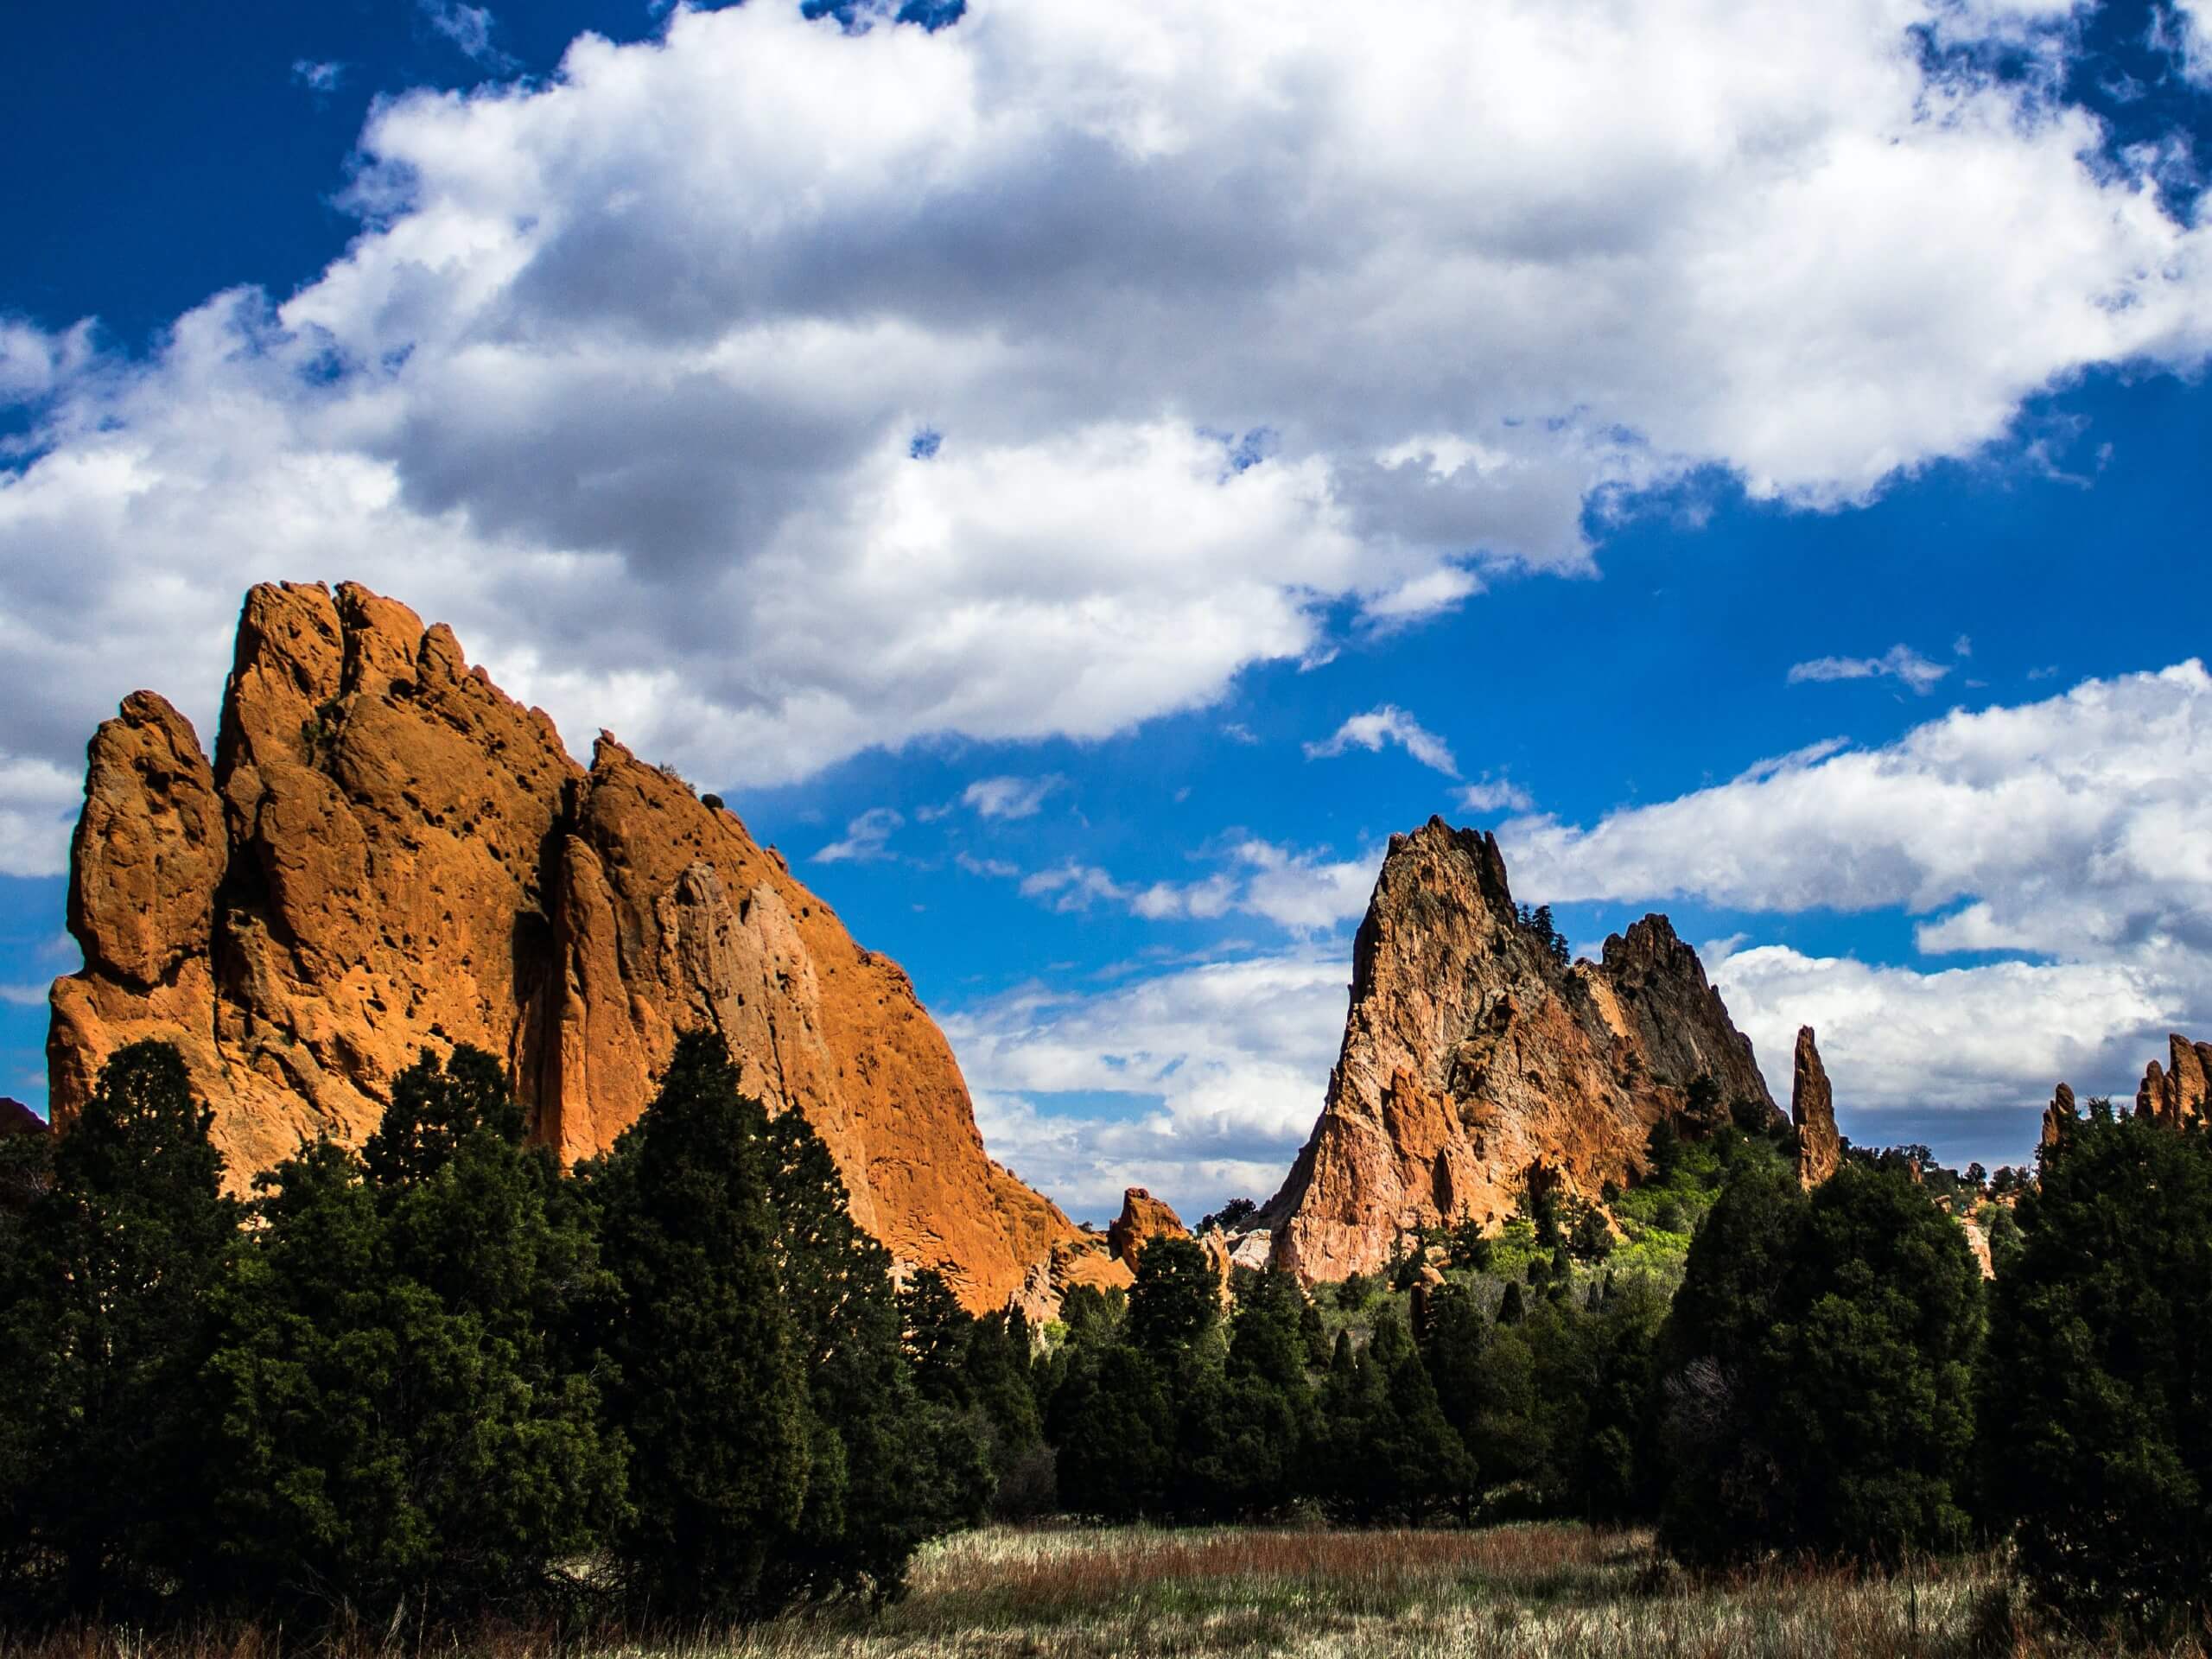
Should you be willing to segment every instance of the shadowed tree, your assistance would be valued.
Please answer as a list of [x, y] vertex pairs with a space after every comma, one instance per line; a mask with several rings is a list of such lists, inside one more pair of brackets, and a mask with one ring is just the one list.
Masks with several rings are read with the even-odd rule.
[[222, 1162], [209, 1137], [210, 1115], [192, 1097], [183, 1062], [170, 1045], [144, 1041], [116, 1052], [73, 1126], [53, 1149], [51, 1185], [31, 1199], [0, 1268], [0, 1355], [13, 1400], [0, 1419], [0, 1482], [6, 1586], [18, 1618], [67, 1612], [127, 1618], [157, 1611], [177, 1564], [191, 1554], [205, 1504], [206, 1446], [195, 1380], [208, 1348], [207, 1297], [238, 1243], [237, 1206], [219, 1194]]

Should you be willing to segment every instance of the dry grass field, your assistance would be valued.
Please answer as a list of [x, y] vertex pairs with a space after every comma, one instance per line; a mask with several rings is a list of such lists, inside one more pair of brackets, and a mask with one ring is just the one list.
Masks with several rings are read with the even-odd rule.
[[[943, 1541], [918, 1558], [909, 1597], [878, 1616], [835, 1611], [739, 1632], [651, 1641], [564, 1643], [515, 1632], [479, 1638], [356, 1640], [345, 1644], [341, 1659], [427, 1653], [503, 1659], [1228, 1659], [1231, 1656], [1409, 1656], [1421, 1659], [1891, 1659], [1899, 1656], [2080, 1659], [2112, 1651], [2107, 1643], [2068, 1637], [2023, 1611], [1992, 1562], [1948, 1563], [1890, 1580], [1807, 1570], [1776, 1571], [1722, 1583], [1693, 1583], [1654, 1558], [1645, 1535], [1538, 1523], [1474, 1530], [992, 1529]], [[0, 1659], [273, 1659], [287, 1644], [260, 1630], [179, 1643], [105, 1630], [24, 1643], [0, 1637]], [[2205, 1659], [2212, 1643], [2190, 1639], [2154, 1651], [2170, 1659]]]
[[[1104, 1656], [1461, 1656], [1516, 1659], [1619, 1656], [1626, 1659], [1889, 1659], [1892, 1656], [2089, 1655], [2108, 1649], [2041, 1628], [2016, 1610], [1999, 1575], [1987, 1564], [1929, 1570], [1894, 1580], [1804, 1571], [1772, 1573], [1725, 1585], [1693, 1585], [1654, 1561], [1644, 1535], [1533, 1524], [1477, 1531], [1093, 1530], [982, 1531], [939, 1544], [918, 1561], [911, 1597], [868, 1625], [791, 1622], [753, 1632], [726, 1651], [757, 1659], [812, 1659], [813, 1655], [910, 1659], [1104, 1659]], [[2205, 1649], [2192, 1642], [2164, 1651], [2196, 1659]]]

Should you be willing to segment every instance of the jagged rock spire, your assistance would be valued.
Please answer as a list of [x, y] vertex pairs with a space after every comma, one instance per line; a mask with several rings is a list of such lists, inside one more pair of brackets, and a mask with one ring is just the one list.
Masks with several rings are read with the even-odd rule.
[[1795, 1048], [1791, 1119], [1798, 1137], [1798, 1177], [1807, 1190], [1817, 1186], [1834, 1175], [1840, 1163], [1841, 1147], [1834, 1117], [1833, 1090], [1817, 1048], [1814, 1027], [1806, 1025], [1798, 1031]]

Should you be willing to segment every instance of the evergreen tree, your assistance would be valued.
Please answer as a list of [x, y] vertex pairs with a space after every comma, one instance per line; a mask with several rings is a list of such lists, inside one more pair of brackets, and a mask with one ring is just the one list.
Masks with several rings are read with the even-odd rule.
[[1221, 1313], [1220, 1281], [1202, 1248], [1190, 1238], [1164, 1236], [1152, 1239], [1140, 1254], [1129, 1296], [1129, 1330], [1132, 1339], [1156, 1361], [1165, 1362], [1195, 1347], [1218, 1325]]
[[1443, 1414], [1431, 1379], [1395, 1310], [1386, 1310], [1376, 1321], [1370, 1340], [1347, 1381], [1332, 1375], [1325, 1397], [1337, 1499], [1351, 1515], [1365, 1522], [1389, 1515], [1417, 1522], [1445, 1505], [1463, 1505], [1472, 1471], [1461, 1440]]
[[1294, 1276], [1271, 1269], [1258, 1275], [1254, 1291], [1239, 1311], [1232, 1330], [1217, 1398], [1212, 1402], [1215, 1427], [1211, 1449], [1215, 1464], [1201, 1478], [1211, 1491], [1213, 1512], [1223, 1515], [1263, 1516], [1292, 1500], [1307, 1483], [1306, 1459], [1319, 1430], [1313, 1391], [1306, 1376], [1307, 1338], [1300, 1321], [1311, 1306]]
[[941, 1406], [963, 1409], [972, 1402], [967, 1376], [967, 1353], [973, 1322], [941, 1274], [934, 1268], [923, 1268], [914, 1273], [898, 1295], [905, 1344], [923, 1395]]
[[636, 1602], [652, 1618], [748, 1617], [774, 1609], [783, 1591], [779, 1563], [806, 1516], [810, 1470], [823, 1447], [804, 1373], [806, 1343], [783, 1298], [765, 1109], [742, 1093], [720, 1038], [691, 1033], [680, 1039], [655, 1098], [589, 1179], [602, 1216], [604, 1255], [620, 1281], [610, 1341], [621, 1373], [612, 1414], [631, 1445], [631, 1520], [614, 1537], [614, 1560]]
[[1744, 1559], [1776, 1549], [1891, 1562], [1910, 1550], [1955, 1548], [1966, 1541], [1965, 1479], [1973, 1429], [1969, 1370], [1981, 1327], [1980, 1281], [1961, 1229], [1903, 1174], [1851, 1161], [1806, 1202], [1780, 1174], [1742, 1162], [1697, 1238], [1664, 1340], [1666, 1433], [1673, 1472], [1662, 1532], [1670, 1548], [1692, 1560]]
[[1113, 1341], [1101, 1351], [1077, 1352], [1053, 1402], [1049, 1427], [1058, 1452], [1057, 1471], [1061, 1507], [1070, 1513], [1122, 1522], [1163, 1510], [1172, 1480], [1177, 1434], [1173, 1408], [1160, 1367], [1148, 1353], [1128, 1343]]
[[[981, 1519], [990, 1481], [982, 1444], [960, 1400], [931, 1396], [921, 1383], [922, 1368], [907, 1360], [907, 1308], [893, 1288], [888, 1253], [852, 1221], [844, 1183], [823, 1142], [800, 1113], [788, 1110], [768, 1124], [766, 1144], [777, 1224], [775, 1269], [810, 1385], [811, 1426], [804, 1508], [795, 1532], [771, 1573], [774, 1600], [786, 1602], [852, 1591], [881, 1602], [902, 1592], [906, 1562], [925, 1538]], [[947, 1314], [930, 1295], [925, 1317], [960, 1333], [962, 1342], [929, 1341], [932, 1363], [949, 1361], [964, 1347], [968, 1318], [953, 1300]], [[940, 1275], [921, 1274], [950, 1300]]]
[[557, 1335], [570, 1325], [569, 1299], [596, 1278], [594, 1249], [548, 1153], [520, 1145], [522, 1124], [490, 1057], [462, 1048], [448, 1069], [427, 1053], [401, 1077], [368, 1160], [322, 1141], [263, 1177], [248, 1250], [218, 1298], [218, 1344], [207, 1370], [218, 1469], [207, 1576], [241, 1611], [307, 1620], [464, 1618], [529, 1611], [569, 1590], [562, 1569], [621, 1513], [621, 1443], [601, 1430], [596, 1389], [565, 1365]]
[[2181, 1133], [2137, 1116], [2088, 1118], [2043, 1154], [2041, 1185], [2019, 1201], [2023, 1242], [1996, 1281], [1991, 1335], [1980, 1375], [1984, 1471], [1992, 1521], [2014, 1527], [2021, 1570], [2044, 1599], [2085, 1624], [2115, 1620], [2145, 1636], [2201, 1628], [2212, 1613], [2212, 1142], [2201, 1129]]
[[1971, 1374], [1983, 1326], [1982, 1281], [1961, 1228], [1904, 1175], [1847, 1166], [1815, 1192], [1782, 1299], [1782, 1319], [1766, 1346], [1775, 1388], [1769, 1431], [1794, 1500], [1795, 1542], [1816, 1554], [1896, 1562], [1907, 1550], [1955, 1550], [1967, 1542], [1967, 1502], [1974, 1432]]
[[1805, 1222], [1806, 1199], [1793, 1173], [1774, 1165], [1746, 1163], [1734, 1172], [1691, 1243], [1683, 1277], [1659, 1340], [1658, 1427], [1669, 1466], [1661, 1522], [1661, 1539], [1675, 1554], [1700, 1563], [1747, 1552], [1784, 1533], [1787, 1503], [1776, 1450], [1768, 1442], [1764, 1347], [1776, 1317], [1782, 1280], [1794, 1262]]
[[237, 1245], [237, 1207], [220, 1195], [221, 1160], [209, 1139], [210, 1115], [192, 1098], [182, 1059], [170, 1045], [143, 1041], [111, 1056], [75, 1122], [52, 1149], [52, 1184], [31, 1198], [0, 1268], [0, 1357], [13, 1398], [0, 1424], [0, 1563], [16, 1618], [66, 1612], [131, 1618], [158, 1610], [165, 1583], [190, 1553], [204, 1509], [205, 1444], [194, 1380], [207, 1349], [207, 1296]]
[[1056, 1495], [1056, 1472], [1045, 1439], [1033, 1376], [1033, 1341], [1027, 1319], [1016, 1309], [976, 1319], [968, 1342], [964, 1379], [982, 1433], [994, 1488], [990, 1503], [991, 1513], [1001, 1519], [1025, 1519], [1050, 1511]]

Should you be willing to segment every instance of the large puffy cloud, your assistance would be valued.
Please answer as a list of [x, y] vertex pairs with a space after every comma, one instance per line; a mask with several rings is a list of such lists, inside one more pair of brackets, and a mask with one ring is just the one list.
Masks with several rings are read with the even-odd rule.
[[[1616, 811], [1587, 828], [1522, 817], [1501, 832], [1517, 887], [1551, 900], [1662, 901], [1684, 896], [1745, 912], [1901, 910], [1922, 917], [1915, 943], [1934, 966], [1876, 964], [1767, 945], [1719, 953], [1711, 969], [1780, 1091], [1787, 1088], [1791, 1039], [1797, 1024], [1815, 1024], [1845, 1104], [1891, 1113], [2037, 1105], [2061, 1077], [2089, 1089], [2126, 1090], [2171, 1029], [2212, 1032], [2212, 677], [2194, 659], [2167, 670], [2085, 682], [2062, 696], [2018, 706], [1949, 713], [1879, 748], [1855, 749], [1832, 741], [1672, 801]], [[2031, 1119], [2021, 1118], [2010, 1155], [2024, 1153]], [[1988, 952], [2012, 959], [1942, 963]]]
[[1083, 1217], [1113, 1214], [1125, 1185], [1147, 1185], [1192, 1219], [1238, 1193], [1264, 1199], [1278, 1186], [1314, 1120], [1340, 1039], [1347, 999], [1345, 956], [1339, 948], [1314, 948], [1174, 969], [1110, 990], [1084, 994], [1026, 988], [945, 1019], [944, 1026], [976, 1094], [979, 1123], [995, 1155]]
[[936, 733], [1096, 735], [1214, 698], [1247, 664], [1312, 656], [1336, 616], [1395, 626], [1466, 597], [1487, 563], [1586, 569], [1589, 500], [1717, 462], [1758, 493], [1813, 504], [1858, 499], [1894, 473], [1999, 437], [2025, 396], [2096, 362], [2196, 363], [2206, 344], [2204, 231], [2176, 220], [2086, 115], [1928, 45], [2034, 34], [2065, 7], [1926, 0], [1414, 3], [1382, 19], [1326, 0], [1135, 0], [1106, 8], [978, 0], [957, 28], [846, 32], [763, 0], [715, 13], [677, 10], [660, 42], [577, 41], [550, 84], [387, 102], [363, 135], [359, 238], [321, 278], [277, 305], [248, 291], [211, 300], [144, 363], [91, 353], [85, 335], [0, 330], [0, 389], [33, 403], [32, 435], [0, 488], [0, 681], [23, 753], [65, 762], [119, 693], [151, 678], [209, 712], [238, 587], [256, 577], [357, 575], [454, 621], [506, 684], [549, 707], [574, 736], [601, 725], [716, 783], [789, 779], [865, 747]]
[[1660, 804], [1617, 810], [1587, 829], [1535, 817], [1512, 821], [1503, 832], [1517, 885], [1554, 902], [1694, 896], [1731, 908], [1756, 911], [1902, 909], [1935, 918], [1919, 927], [1918, 944], [1929, 951], [2000, 950], [2080, 957], [2139, 949], [2202, 952], [2212, 942], [2212, 676], [2194, 658], [2168, 670], [2085, 682], [2063, 696], [2032, 703], [1945, 715], [1877, 749], [1823, 746], [1755, 767], [1732, 782]]

